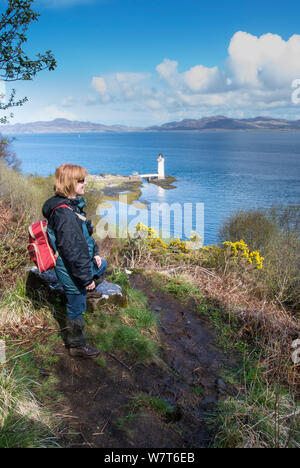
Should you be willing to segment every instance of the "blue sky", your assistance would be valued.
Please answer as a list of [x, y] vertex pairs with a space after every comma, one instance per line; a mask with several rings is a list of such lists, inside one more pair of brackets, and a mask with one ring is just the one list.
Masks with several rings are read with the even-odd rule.
[[[240, 118], [261, 115], [295, 119], [300, 117], [300, 103], [291, 101], [292, 82], [300, 78], [300, 32], [299, 28], [300, 2], [274, 3], [270, 1], [215, 1], [210, 5], [201, 1], [155, 0], [36, 0], [33, 5], [40, 14], [39, 22], [30, 26], [26, 50], [31, 56], [51, 48], [59, 64], [54, 72], [42, 72], [33, 81], [14, 83], [19, 97], [27, 96], [30, 100], [22, 108], [16, 109], [12, 123], [48, 120], [58, 117], [109, 124], [122, 124], [144, 126], [172, 121], [220, 114]], [[6, 0], [0, 0], [2, 10]]]

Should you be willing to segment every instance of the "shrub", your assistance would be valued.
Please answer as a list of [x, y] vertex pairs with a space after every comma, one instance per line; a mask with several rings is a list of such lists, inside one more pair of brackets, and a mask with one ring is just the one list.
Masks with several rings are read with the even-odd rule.
[[272, 222], [276, 223], [280, 230], [284, 233], [289, 234], [294, 233], [300, 236], [300, 203], [296, 204], [292, 204], [285, 206], [286, 205], [273, 206], [269, 209], [268, 213], [270, 218]]
[[298, 308], [300, 304], [300, 241], [298, 236], [294, 233], [288, 234], [279, 234], [267, 245], [265, 252], [265, 263], [261, 280], [261, 288], [268, 296], [288, 305], [293, 308]]
[[[227, 236], [227, 244], [234, 245], [239, 239], [243, 239], [248, 245], [250, 249], [263, 253], [264, 260], [262, 272], [256, 279], [255, 289], [259, 294], [287, 305], [295, 309], [299, 307], [300, 301], [300, 204], [274, 207], [268, 209], [258, 209], [246, 211], [240, 211], [230, 216], [220, 229], [219, 238], [224, 240]], [[259, 261], [258, 265], [263, 265]]]
[[7, 167], [17, 170], [19, 169], [21, 162], [17, 158], [11, 147], [11, 142], [12, 144], [13, 139], [10, 139], [0, 136], [0, 162], [1, 160], [6, 163]]
[[266, 246], [278, 232], [278, 226], [268, 215], [265, 209], [260, 209], [242, 210], [230, 215], [228, 219], [224, 222], [219, 231], [219, 241], [222, 242], [226, 241], [237, 242], [243, 239], [247, 244], [251, 250], [257, 250], [263, 253]]
[[25, 265], [29, 258], [27, 254], [27, 243], [28, 237], [27, 228], [29, 224], [36, 220], [41, 219], [41, 208], [50, 191], [51, 183], [50, 179], [34, 178], [36, 177], [25, 178], [22, 174], [11, 169], [2, 161], [0, 161], [0, 278], [1, 286], [15, 278], [19, 273], [19, 268]]
[[261, 257], [259, 251], [250, 251], [247, 244], [242, 240], [239, 241], [234, 243], [229, 241], [223, 242], [224, 245], [229, 248], [230, 251], [233, 255], [236, 260], [241, 259], [245, 260], [249, 263], [255, 265], [257, 269], [262, 269], [263, 265], [264, 257]]
[[18, 376], [14, 369], [10, 370], [3, 368], [0, 371], [0, 448], [44, 448], [57, 446], [53, 433], [52, 425], [49, 417], [46, 412], [35, 398], [30, 388], [33, 385], [29, 378]]
[[22, 174], [8, 168], [4, 162], [0, 162], [0, 198], [3, 202], [5, 206], [9, 207], [12, 211], [15, 217], [26, 219], [32, 221], [41, 217], [41, 209], [44, 202], [48, 197], [50, 190], [50, 181], [46, 179], [46, 184], [36, 183], [34, 177], [28, 178], [24, 177]]
[[[241, 388], [239, 394], [235, 397], [231, 396], [217, 403], [217, 412], [209, 417], [212, 423], [218, 426], [213, 447], [222, 448], [299, 448], [300, 438], [299, 427], [299, 405], [291, 393], [275, 384], [267, 385], [262, 376], [261, 368], [252, 358], [245, 358], [243, 378], [237, 378], [232, 376], [234, 385]], [[242, 392], [242, 388], [247, 390]]]

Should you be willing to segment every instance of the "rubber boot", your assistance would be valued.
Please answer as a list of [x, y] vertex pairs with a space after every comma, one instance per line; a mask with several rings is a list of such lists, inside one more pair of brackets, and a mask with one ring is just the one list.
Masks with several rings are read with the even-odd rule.
[[66, 332], [67, 342], [70, 348], [75, 348], [84, 347], [86, 344], [86, 336], [83, 331], [85, 326], [85, 322], [83, 317], [81, 316], [80, 318], [74, 319], [67, 318], [66, 325]]
[[69, 352], [70, 356], [74, 357], [89, 358], [93, 358], [99, 355], [100, 351], [96, 348], [94, 348], [86, 344], [86, 336], [83, 332], [85, 324], [83, 317], [79, 317], [81, 318], [73, 319], [67, 318], [67, 338], [69, 345]]

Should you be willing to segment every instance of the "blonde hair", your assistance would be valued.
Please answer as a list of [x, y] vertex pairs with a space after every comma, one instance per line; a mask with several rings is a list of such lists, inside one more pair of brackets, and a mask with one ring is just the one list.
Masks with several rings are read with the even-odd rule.
[[77, 165], [69, 164], [63, 164], [57, 168], [54, 177], [54, 188], [55, 194], [65, 197], [69, 197], [74, 195], [75, 191], [78, 181], [85, 178], [88, 172], [86, 169], [81, 166]]

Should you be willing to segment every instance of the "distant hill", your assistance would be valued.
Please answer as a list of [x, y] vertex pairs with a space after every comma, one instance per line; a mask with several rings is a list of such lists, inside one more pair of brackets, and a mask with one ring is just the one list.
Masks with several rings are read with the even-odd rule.
[[246, 119], [234, 119], [223, 116], [216, 116], [212, 117], [206, 117], [199, 119], [185, 119], [179, 122], [176, 121], [167, 123], [160, 126], [151, 126], [146, 128], [117, 125], [108, 126], [90, 122], [72, 121], [65, 119], [57, 119], [50, 121], [42, 121], [23, 124], [5, 125], [0, 125], [0, 132], [6, 135], [17, 134], [36, 134], [59, 133], [92, 133], [115, 132], [151, 132], [174, 131], [239, 131], [262, 130], [273, 130], [300, 131], [300, 120], [293, 121], [262, 116]]
[[97, 133], [106, 132], [119, 132], [136, 131], [139, 129], [131, 128], [126, 126], [118, 125], [108, 126], [90, 122], [72, 121], [60, 118], [50, 121], [41, 121], [23, 124], [5, 125], [0, 125], [0, 132], [6, 135], [13, 134], [32, 134], [55, 133], [88, 133], [93, 132]]
[[149, 131], [192, 131], [190, 130], [199, 131], [210, 131], [255, 130], [300, 130], [300, 120], [292, 121], [281, 119], [275, 119], [271, 117], [260, 117], [245, 119], [234, 119], [221, 116], [217, 116], [213, 117], [206, 117], [199, 119], [186, 119], [179, 122], [172, 122], [164, 124], [160, 126], [154, 126], [146, 128]]

